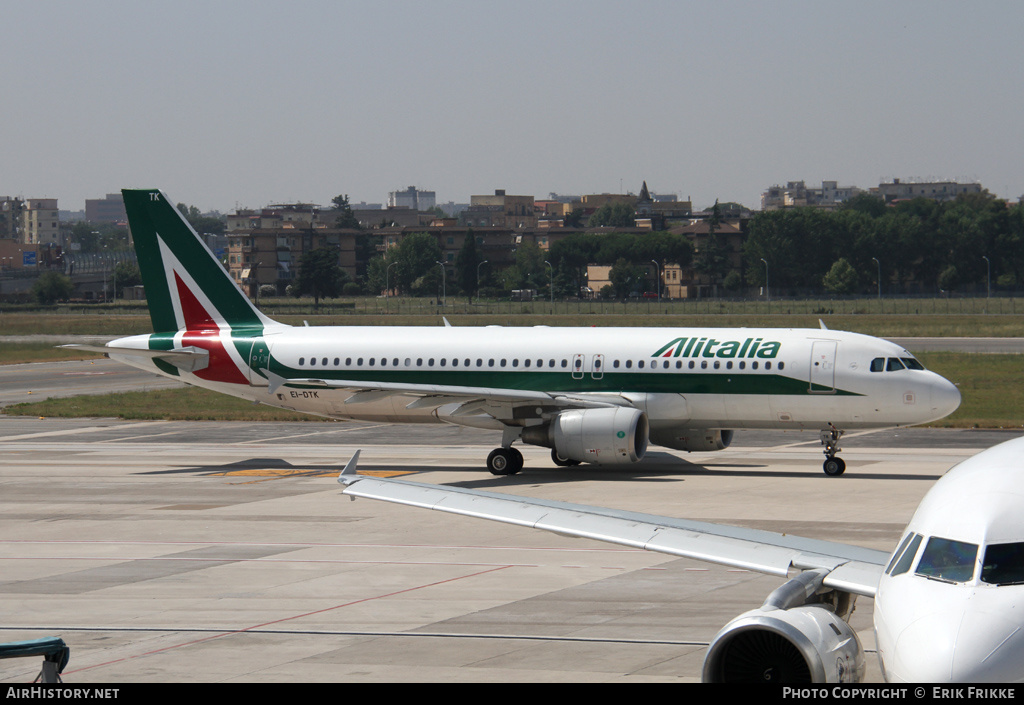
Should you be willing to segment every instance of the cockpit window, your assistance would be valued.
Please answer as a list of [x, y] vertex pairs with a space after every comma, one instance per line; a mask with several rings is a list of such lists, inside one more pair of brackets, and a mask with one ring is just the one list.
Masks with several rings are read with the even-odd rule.
[[915, 358], [911, 357], [899, 358], [908, 369], [917, 370], [925, 370], [924, 366]]
[[880, 372], [884, 371], [885, 367], [885, 358], [880, 357], [872, 360], [870, 367], [870, 372]]
[[1011, 585], [1024, 584], [1024, 543], [988, 545], [985, 549], [981, 575], [981, 582], [998, 585]]
[[910, 568], [917, 553], [922, 540], [922, 536], [915, 534], [911, 534], [901, 547], [902, 553], [898, 550], [893, 559], [894, 566], [891, 564], [889, 570], [891, 575], [894, 576], [907, 572]]
[[904, 369], [904, 365], [899, 358], [888, 358], [887, 363], [887, 371], [895, 371]]
[[978, 547], [974, 544], [935, 537], [930, 537], [917, 567], [916, 574], [926, 577], [949, 582], [966, 582], [973, 576]]

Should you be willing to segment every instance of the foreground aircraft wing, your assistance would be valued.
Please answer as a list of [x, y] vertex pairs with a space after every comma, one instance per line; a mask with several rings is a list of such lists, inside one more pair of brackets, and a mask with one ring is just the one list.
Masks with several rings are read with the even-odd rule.
[[793, 571], [816, 570], [826, 572], [823, 586], [873, 598], [889, 554], [885, 552], [842, 544], [744, 528], [493, 493], [393, 479], [372, 478], [354, 474], [358, 452], [339, 477], [346, 495], [380, 500], [544, 530], [572, 537], [585, 538], [784, 577]]
[[315, 378], [285, 378], [264, 368], [263, 373], [269, 381], [269, 391], [271, 395], [280, 388], [319, 388], [351, 390], [355, 394], [345, 402], [351, 404], [375, 400], [394, 395], [418, 396], [422, 399], [413, 402], [408, 408], [423, 408], [455, 402], [468, 402], [474, 400], [510, 404], [528, 403], [565, 408], [590, 408], [631, 405], [627, 399], [613, 394], [587, 395], [575, 395], [529, 390], [447, 385], [421, 384], [347, 380], [330, 380]]

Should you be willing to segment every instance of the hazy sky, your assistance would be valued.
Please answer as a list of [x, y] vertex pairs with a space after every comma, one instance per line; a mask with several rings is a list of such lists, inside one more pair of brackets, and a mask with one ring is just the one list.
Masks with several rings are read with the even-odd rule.
[[944, 0], [699, 2], [378, 0], [201, 1], [3, 0], [0, 53], [4, 74], [0, 195], [59, 198], [60, 208], [75, 210], [125, 186], [163, 188], [173, 200], [220, 211], [290, 201], [324, 203], [344, 192], [354, 201], [385, 202], [388, 192], [410, 186], [436, 191], [438, 202], [461, 201], [502, 188], [510, 194], [637, 192], [645, 179], [652, 191], [692, 197], [697, 208], [721, 199], [759, 208], [760, 193], [771, 184], [801, 179], [817, 187], [823, 179], [866, 188], [893, 177], [976, 180], [1002, 198], [1024, 195], [1024, 5], [1018, 0], [969, 2]]

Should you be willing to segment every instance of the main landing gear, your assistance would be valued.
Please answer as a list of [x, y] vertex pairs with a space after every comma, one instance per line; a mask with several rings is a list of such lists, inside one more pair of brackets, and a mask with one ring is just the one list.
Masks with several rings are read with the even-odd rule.
[[513, 475], [517, 473], [522, 469], [524, 462], [521, 452], [517, 449], [510, 446], [496, 448], [488, 455], [487, 462], [487, 467], [490, 472], [495, 475]]
[[820, 431], [821, 442], [824, 447], [823, 453], [827, 456], [823, 464], [823, 469], [826, 475], [831, 476], [837, 476], [841, 475], [845, 472], [846, 466], [845, 462], [840, 458], [836, 457], [836, 453], [840, 451], [839, 440], [843, 432], [835, 428], [835, 426], [829, 423], [829, 429]]
[[571, 467], [581, 465], [580, 461], [569, 458], [566, 458], [559, 455], [556, 449], [552, 449], [551, 454], [552, 461], [558, 466], [563, 467]]

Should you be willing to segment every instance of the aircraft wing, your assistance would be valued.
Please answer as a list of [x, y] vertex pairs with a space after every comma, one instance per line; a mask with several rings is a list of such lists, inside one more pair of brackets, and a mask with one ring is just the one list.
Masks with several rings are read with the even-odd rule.
[[280, 387], [295, 388], [345, 389], [355, 393], [344, 403], [351, 404], [372, 401], [396, 395], [416, 396], [421, 398], [411, 403], [408, 408], [427, 408], [455, 402], [467, 403], [474, 400], [512, 404], [534, 404], [564, 408], [593, 408], [632, 405], [623, 397], [612, 394], [596, 394], [576, 395], [529, 390], [447, 385], [382, 382], [362, 380], [331, 380], [315, 378], [285, 378], [263, 368], [263, 373], [269, 381], [269, 393], [274, 394]]
[[885, 552], [837, 543], [744, 528], [472, 490], [393, 479], [373, 478], [354, 474], [358, 452], [339, 477], [346, 495], [380, 500], [544, 530], [572, 537], [585, 538], [784, 577], [794, 570], [825, 569], [824, 586], [873, 598], [889, 555]]

